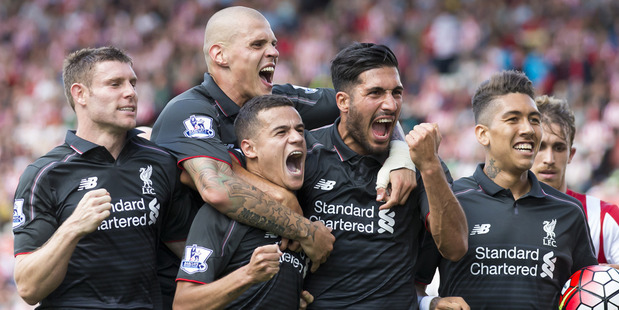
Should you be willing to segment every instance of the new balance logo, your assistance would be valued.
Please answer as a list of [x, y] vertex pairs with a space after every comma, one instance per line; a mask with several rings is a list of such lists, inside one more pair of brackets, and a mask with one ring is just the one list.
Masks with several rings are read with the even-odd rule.
[[471, 236], [473, 235], [486, 234], [488, 233], [491, 226], [491, 224], [475, 224], [470, 234]]
[[319, 189], [327, 191], [329, 191], [333, 189], [335, 184], [336, 184], [336, 181], [321, 179], [320, 179], [318, 183], [314, 186], [315, 189]]
[[90, 177], [86, 179], [82, 179], [78, 188], [78, 191], [89, 189], [91, 189], [97, 186], [98, 177]]

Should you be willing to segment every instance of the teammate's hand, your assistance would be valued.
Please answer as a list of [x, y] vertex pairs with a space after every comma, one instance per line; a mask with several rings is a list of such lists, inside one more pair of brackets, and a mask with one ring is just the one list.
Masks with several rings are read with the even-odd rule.
[[320, 221], [314, 221], [309, 228], [309, 236], [301, 240], [299, 240], [303, 249], [312, 262], [311, 272], [315, 272], [321, 264], [325, 262], [333, 249], [333, 243], [335, 242], [335, 238], [331, 233], [332, 229], [327, 227]]
[[600, 265], [605, 265], [613, 268], [619, 270], [619, 264], [609, 264], [603, 263]]
[[101, 188], [87, 192], [82, 198], [69, 218], [64, 222], [68, 227], [72, 227], [81, 236], [85, 235], [94, 231], [101, 223], [105, 219], [111, 214], [111, 197], [106, 189]]
[[270, 244], [272, 245], [267, 245], [256, 248], [253, 253], [249, 263], [247, 266], [247, 272], [253, 283], [257, 283], [267, 281], [273, 278], [279, 271], [279, 259], [282, 254], [277, 244]]
[[438, 148], [442, 139], [437, 123], [423, 123], [415, 126], [406, 136], [406, 142], [408, 143], [410, 155], [417, 168], [422, 171], [438, 161]]
[[376, 201], [382, 201], [386, 200], [386, 203], [380, 206], [379, 209], [388, 209], [396, 205], [403, 205], [407, 201], [410, 194], [417, 185], [416, 178], [416, 174], [414, 170], [407, 169], [392, 170], [390, 173], [390, 190], [383, 188], [378, 188]]
[[436, 302], [436, 306], [434, 308], [435, 301], [431, 302], [430, 309], [433, 310], [470, 310], [470, 306], [466, 303], [462, 297], [445, 297], [441, 298], [437, 298], [438, 302]]
[[301, 292], [300, 303], [299, 310], [305, 310], [309, 304], [310, 304], [314, 301], [314, 297], [307, 291], [305, 290]]

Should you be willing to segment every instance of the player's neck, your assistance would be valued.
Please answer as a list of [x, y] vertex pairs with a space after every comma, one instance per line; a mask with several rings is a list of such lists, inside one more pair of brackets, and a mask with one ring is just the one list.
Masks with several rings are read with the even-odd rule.
[[498, 185], [502, 187], [510, 190], [516, 201], [518, 199], [530, 191], [531, 187], [530, 179], [529, 181], [528, 176], [528, 169], [522, 172], [518, 171], [512, 171], [502, 170], [486, 163], [484, 167], [484, 173], [493, 181]]
[[115, 159], [118, 157], [125, 143], [127, 132], [119, 133], [111, 133], [106, 131], [100, 130], [89, 130], [78, 127], [76, 131], [77, 136], [83, 139], [102, 146], [106, 148]]
[[240, 107], [241, 107], [251, 98], [247, 98], [241, 94], [237, 88], [239, 86], [234, 83], [234, 79], [230, 77], [230, 78], [226, 77], [224, 73], [211, 73], [211, 76], [217, 85], [224, 93], [231, 100]]

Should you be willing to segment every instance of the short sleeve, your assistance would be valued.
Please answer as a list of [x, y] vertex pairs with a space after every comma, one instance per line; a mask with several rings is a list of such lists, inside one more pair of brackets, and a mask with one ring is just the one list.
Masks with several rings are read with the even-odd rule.
[[52, 188], [48, 183], [45, 175], [46, 169], [52, 169], [48, 166], [40, 169], [30, 165], [22, 175], [15, 193], [13, 216], [14, 250], [15, 255], [32, 252], [44, 244], [53, 234], [59, 226], [56, 213], [58, 207], [53, 197]]
[[151, 139], [154, 142], [170, 151], [176, 158], [178, 163], [194, 157], [209, 157], [230, 164], [230, 158], [226, 147], [221, 140], [221, 133], [218, 126], [217, 111], [206, 100], [192, 99], [181, 99], [171, 101], [161, 113], [154, 124]]

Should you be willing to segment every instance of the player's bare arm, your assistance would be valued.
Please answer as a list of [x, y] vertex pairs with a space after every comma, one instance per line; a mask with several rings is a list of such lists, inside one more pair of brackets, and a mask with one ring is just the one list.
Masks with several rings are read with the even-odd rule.
[[278, 203], [254, 186], [243, 181], [234, 175], [231, 167], [226, 163], [211, 159], [202, 157], [187, 160], [183, 162], [183, 166], [193, 180], [202, 198], [223, 214], [244, 224], [266, 230], [287, 238], [299, 241], [305, 252], [313, 262], [312, 271], [316, 270], [320, 264], [324, 263], [332, 250], [335, 239], [328, 228], [320, 221], [312, 222]]
[[111, 203], [111, 197], [105, 189], [98, 189], [86, 193], [72, 214], [58, 229], [45, 244], [32, 253], [17, 255], [15, 263], [15, 279], [19, 295], [30, 305], [36, 304], [46, 297], [61, 284], [66, 274], [69, 261], [79, 240], [84, 236], [92, 232], [100, 225], [102, 221], [110, 215]]
[[442, 256], [453, 261], [459, 260], [468, 250], [468, 226], [464, 212], [458, 201], [451, 190], [443, 171], [438, 154], [438, 147], [442, 139], [437, 124], [424, 123], [415, 126], [405, 138], [410, 148], [410, 155], [417, 168], [420, 172], [424, 183], [430, 208], [430, 212], [428, 217], [429, 227], [438, 249]]
[[259, 247], [254, 250], [249, 264], [243, 266], [222, 278], [210, 283], [202, 284], [185, 281], [178, 281], [176, 293], [174, 299], [174, 309], [222, 309], [231, 302], [235, 300], [253, 284], [270, 280], [273, 276], [279, 272], [279, 260], [282, 253], [277, 245], [273, 244]]
[[272, 197], [277, 202], [287, 207], [298, 214], [302, 215], [303, 213], [300, 205], [295, 194], [291, 191], [273, 183], [268, 180], [248, 171], [235, 161], [233, 161], [233, 168], [234, 174], [247, 183], [253, 185], [266, 194]]

